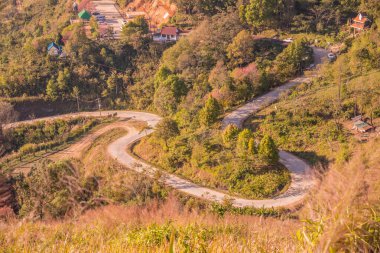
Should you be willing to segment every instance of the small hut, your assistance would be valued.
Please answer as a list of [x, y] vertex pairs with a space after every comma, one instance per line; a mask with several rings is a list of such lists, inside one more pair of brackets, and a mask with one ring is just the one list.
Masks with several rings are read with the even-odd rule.
[[62, 47], [58, 45], [54, 42], [52, 42], [48, 45], [47, 50], [48, 54], [52, 56], [56, 56], [60, 55], [62, 51]]

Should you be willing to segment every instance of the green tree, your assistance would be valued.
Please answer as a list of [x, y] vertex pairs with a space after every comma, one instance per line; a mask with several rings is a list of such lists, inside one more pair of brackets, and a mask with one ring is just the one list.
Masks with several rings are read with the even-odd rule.
[[243, 129], [238, 135], [236, 146], [236, 149], [239, 156], [243, 157], [247, 155], [248, 153], [249, 143], [253, 136], [253, 135], [252, 131], [248, 129]]
[[166, 85], [161, 85], [156, 91], [154, 94], [154, 98], [153, 102], [155, 107], [160, 114], [166, 116], [173, 114], [176, 110], [177, 106], [177, 101], [173, 91], [172, 92], [171, 88]]
[[294, 0], [250, 0], [247, 5], [241, 5], [239, 8], [239, 13], [241, 20], [251, 26], [255, 31], [260, 30], [264, 28], [276, 28], [282, 26], [287, 26], [293, 16], [294, 8]]
[[276, 164], [279, 160], [279, 155], [277, 147], [273, 140], [269, 135], [265, 135], [261, 141], [260, 142], [258, 152], [259, 156], [262, 160], [267, 162], [271, 164]]
[[168, 146], [167, 143], [167, 141], [171, 138], [175, 137], [175, 136], [179, 135], [180, 132], [179, 131], [177, 122], [169, 118], [165, 118], [159, 122], [156, 127], [156, 136], [157, 136], [165, 141], [166, 148]]
[[289, 78], [297, 74], [301, 73], [303, 69], [307, 66], [312, 63], [313, 59], [313, 52], [311, 48], [307, 44], [306, 40], [300, 39], [302, 40], [297, 40], [292, 43], [280, 54], [276, 57], [275, 62], [275, 71], [279, 76], [281, 81], [285, 81]]
[[155, 88], [159, 87], [160, 83], [161, 84], [168, 79], [168, 78], [172, 73], [170, 69], [164, 65], [162, 65], [158, 70], [155, 75], [154, 78]]
[[91, 35], [94, 37], [92, 38], [97, 38], [99, 35], [99, 26], [97, 21], [95, 17], [96, 16], [92, 16], [90, 19], [89, 23]]
[[122, 35], [123, 35], [128, 38], [128, 37], [133, 36], [137, 36], [144, 35], [149, 33], [149, 26], [146, 20], [143, 16], [140, 16], [138, 17], [124, 25], [122, 29]]
[[77, 102], [77, 109], [79, 113], [80, 110], [80, 101], [79, 103], [80, 95], [80, 91], [78, 87], [76, 86], [74, 86], [74, 87], [71, 94], [73, 98], [75, 98]]
[[53, 101], [55, 101], [58, 97], [58, 91], [59, 89], [57, 83], [52, 79], [50, 79], [47, 85], [46, 90], [46, 94], [49, 99]]
[[64, 68], [64, 70], [58, 72], [57, 82], [57, 86], [59, 91], [62, 95], [65, 95], [69, 89], [70, 82], [71, 76], [70, 71], [68, 68]]
[[250, 138], [248, 144], [248, 153], [252, 155], [257, 154], [257, 150], [256, 145], [254, 138]]
[[249, 31], [245, 30], [241, 30], [243, 31], [239, 32], [227, 49], [227, 56], [232, 66], [236, 67], [245, 65], [253, 61], [254, 61], [254, 54], [255, 46], [253, 38]]
[[112, 99], [114, 99], [118, 96], [120, 88], [122, 81], [120, 77], [116, 71], [113, 71], [109, 77], [108, 77], [106, 82], [107, 84], [108, 94], [110, 94]]
[[199, 115], [199, 120], [201, 124], [205, 126], [209, 126], [217, 121], [218, 117], [220, 116], [222, 112], [222, 108], [217, 100], [210, 95], [205, 104], [204, 107], [200, 110]]
[[182, 96], [186, 95], [187, 91], [187, 88], [184, 81], [176, 75], [172, 74], [174, 75], [169, 75], [166, 79], [162, 84], [164, 86], [170, 87], [178, 103]]
[[231, 147], [234, 142], [235, 141], [237, 136], [239, 132], [239, 130], [236, 125], [232, 124], [229, 124], [224, 130], [222, 136], [223, 142], [226, 147]]

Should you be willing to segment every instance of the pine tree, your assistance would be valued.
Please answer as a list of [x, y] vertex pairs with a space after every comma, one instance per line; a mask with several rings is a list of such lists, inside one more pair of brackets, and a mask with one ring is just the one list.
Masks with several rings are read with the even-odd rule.
[[248, 152], [250, 155], [254, 155], [257, 154], [257, 150], [255, 140], [254, 142], [254, 138], [250, 138], [248, 144]]
[[217, 121], [218, 117], [221, 115], [222, 111], [221, 105], [219, 103], [216, 99], [211, 96], [210, 96], [206, 102], [204, 107], [201, 110], [199, 114], [199, 120], [201, 124], [205, 126], [209, 126]]
[[279, 160], [279, 156], [277, 147], [274, 142], [272, 138], [270, 136], [266, 135], [267, 136], [264, 136], [259, 145], [258, 153], [260, 158], [264, 161], [265, 161], [271, 164], [276, 164]]
[[239, 132], [239, 130], [235, 125], [231, 124], [227, 126], [223, 132], [222, 136], [224, 145], [227, 147], [231, 147]]
[[249, 143], [251, 138], [252, 140], [252, 131], [248, 129], [245, 129], [239, 133], [237, 141], [237, 152], [239, 156], [243, 157], [247, 155], [249, 150]]
[[49, 99], [53, 101], [55, 101], [58, 97], [58, 86], [56, 82], [52, 79], [50, 79], [47, 85], [46, 90], [46, 94]]

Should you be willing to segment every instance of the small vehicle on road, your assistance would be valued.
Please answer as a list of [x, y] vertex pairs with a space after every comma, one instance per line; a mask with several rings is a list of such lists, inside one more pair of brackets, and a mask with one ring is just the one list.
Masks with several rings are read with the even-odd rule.
[[336, 60], [336, 55], [333, 53], [329, 53], [327, 56], [330, 62], [332, 62]]
[[92, 12], [91, 14], [94, 16], [98, 16], [101, 15], [100, 12]]
[[104, 23], [105, 19], [105, 16], [101, 15], [97, 15], [99, 16], [95, 16], [97, 21], [101, 22], [102, 20]]
[[293, 41], [293, 39], [292, 38], [289, 38], [282, 40], [287, 43], [292, 43]]
[[315, 69], [315, 64], [310, 64], [309, 66], [304, 69], [307, 70], [309, 71]]

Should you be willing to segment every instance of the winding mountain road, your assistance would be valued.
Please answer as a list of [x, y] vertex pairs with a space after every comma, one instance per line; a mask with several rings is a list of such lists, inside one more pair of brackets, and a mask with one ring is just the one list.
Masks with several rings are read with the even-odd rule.
[[[267, 106], [273, 103], [279, 99], [281, 94], [302, 83], [306, 83], [311, 81], [311, 77], [301, 76], [286, 83], [282, 85], [263, 95], [256, 98], [242, 106], [238, 108], [229, 114], [224, 118], [222, 123], [223, 127], [225, 127], [230, 124], [234, 124], [240, 128], [242, 127], [244, 122], [249, 116]], [[314, 57], [314, 64], [317, 65], [321, 64], [323, 60], [327, 57], [328, 52], [325, 49], [313, 47]]]
[[[161, 182], [175, 189], [187, 194], [200, 198], [221, 203], [227, 199], [232, 200], [232, 204], [237, 207], [254, 207], [259, 208], [263, 207], [267, 208], [289, 206], [296, 204], [302, 200], [307, 194], [310, 188], [314, 186], [316, 182], [312, 174], [312, 170], [309, 165], [302, 160], [291, 154], [284, 151], [280, 151], [280, 162], [286, 166], [290, 171], [292, 180], [290, 186], [286, 192], [271, 199], [259, 200], [253, 200], [241, 198], [237, 198], [227, 194], [195, 184], [187, 180], [160, 170], [137, 158], [127, 152], [127, 149], [134, 143], [140, 139], [154, 132], [154, 128], [161, 119], [160, 117], [154, 114], [144, 112], [124, 111], [107, 111], [102, 112], [103, 116], [110, 115], [116, 113], [120, 119], [131, 119], [146, 122], [148, 127], [142, 131], [137, 130], [126, 122], [124, 128], [128, 129], [128, 133], [110, 144], [107, 149], [108, 153], [121, 164], [139, 173], [144, 173], [149, 176], [155, 176], [159, 170], [161, 174]], [[310, 79], [305, 77], [301, 77], [287, 83], [280, 87], [262, 96], [255, 99], [226, 116], [223, 121], [223, 126], [230, 124], [234, 124], [241, 127], [243, 123], [249, 116], [271, 103], [275, 102], [279, 97], [282, 92], [288, 90], [300, 83], [310, 81]], [[84, 112], [80, 113], [47, 118], [45, 119], [59, 118], [71, 116], [99, 116], [99, 112]], [[315, 55], [315, 63], [320, 63], [327, 51], [313, 47]], [[29, 121], [25, 121], [6, 126], [11, 127], [21, 123], [26, 123]], [[120, 126], [120, 122], [112, 123]]]

